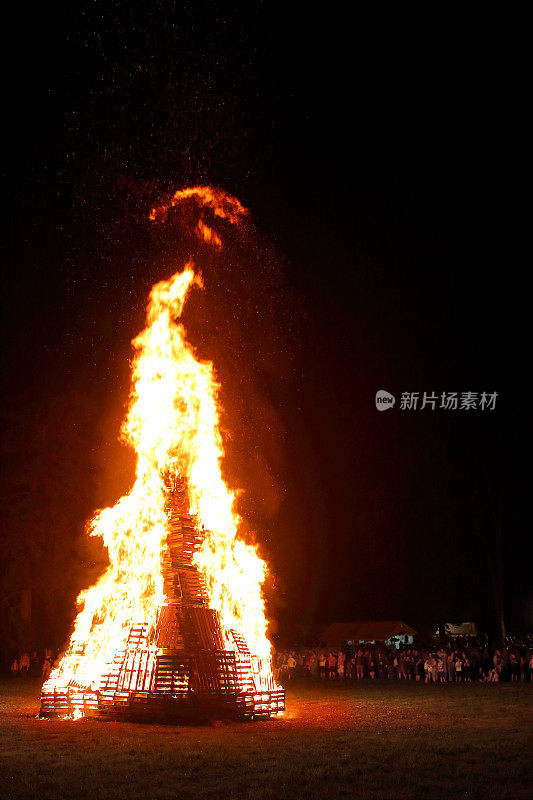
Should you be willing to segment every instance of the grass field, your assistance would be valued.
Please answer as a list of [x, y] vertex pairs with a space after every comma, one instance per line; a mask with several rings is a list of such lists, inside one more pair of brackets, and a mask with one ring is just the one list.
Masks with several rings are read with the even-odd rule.
[[39, 685], [5, 681], [0, 684], [0, 798], [147, 800], [151, 798], [274, 798], [299, 800], [303, 798], [415, 798], [419, 800], [469, 798], [533, 799], [532, 684], [454, 685], [431, 686], [391, 683], [344, 685], [297, 683], [287, 689], [287, 713], [283, 719], [252, 723], [218, 723], [196, 727], [177, 727], [87, 720], [78, 722], [37, 721]]

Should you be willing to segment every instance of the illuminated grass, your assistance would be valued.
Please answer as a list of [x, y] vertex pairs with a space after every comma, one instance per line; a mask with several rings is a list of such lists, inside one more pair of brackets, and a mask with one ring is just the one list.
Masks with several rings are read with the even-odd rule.
[[342, 797], [373, 798], [437, 798], [530, 799], [533, 795], [531, 759], [533, 686], [520, 684], [437, 686], [386, 683], [352, 685], [296, 684], [288, 688], [288, 713], [284, 719], [257, 723], [216, 724], [200, 727], [176, 727], [95, 721], [70, 722], [40, 721], [34, 718], [38, 708], [38, 686], [7, 681], [0, 684], [0, 796], [8, 798], [81, 798], [96, 799], [200, 798], [327, 798]]

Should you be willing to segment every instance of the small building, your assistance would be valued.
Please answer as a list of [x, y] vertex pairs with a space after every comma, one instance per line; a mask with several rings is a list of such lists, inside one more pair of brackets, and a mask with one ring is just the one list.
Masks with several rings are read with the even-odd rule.
[[368, 645], [382, 643], [389, 645], [394, 645], [397, 649], [401, 645], [411, 645], [418, 632], [401, 620], [390, 620], [386, 621], [359, 621], [339, 623], [334, 623], [327, 628], [322, 635], [321, 641], [326, 647], [353, 649], [362, 644]]

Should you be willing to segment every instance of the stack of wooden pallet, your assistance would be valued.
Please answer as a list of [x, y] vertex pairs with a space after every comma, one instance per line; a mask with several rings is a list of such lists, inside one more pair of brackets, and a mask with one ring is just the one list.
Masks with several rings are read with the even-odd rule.
[[193, 562], [194, 553], [201, 546], [204, 534], [198, 527], [196, 518], [187, 514], [187, 496], [183, 480], [167, 479], [169, 529], [166, 552], [161, 562], [167, 602], [159, 611], [155, 628], [141, 622], [132, 626], [124, 649], [113, 653], [97, 692], [72, 685], [60, 691], [43, 691], [41, 702], [41, 716], [98, 715], [121, 717], [152, 716], [179, 717], [181, 711], [190, 716], [191, 711], [231, 714], [248, 719], [274, 716], [284, 711], [284, 692], [272, 682], [267, 691], [258, 691], [255, 677], [261, 669], [260, 661], [250, 652], [243, 635], [234, 630], [223, 632], [218, 613], [209, 608], [205, 580]]

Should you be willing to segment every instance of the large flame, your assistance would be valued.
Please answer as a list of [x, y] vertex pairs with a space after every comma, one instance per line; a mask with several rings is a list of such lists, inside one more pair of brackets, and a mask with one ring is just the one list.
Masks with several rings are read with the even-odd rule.
[[[136, 352], [132, 366], [132, 385], [129, 408], [122, 427], [123, 438], [134, 448], [137, 458], [133, 489], [113, 506], [97, 513], [90, 524], [89, 535], [101, 537], [109, 555], [109, 567], [95, 585], [79, 594], [80, 611], [66, 652], [49, 679], [55, 687], [70, 684], [96, 688], [115, 652], [125, 647], [131, 624], [140, 622], [155, 625], [158, 608], [165, 602], [161, 560], [166, 541], [168, 521], [165, 511], [165, 473], [180, 473], [187, 481], [191, 512], [207, 530], [203, 546], [194, 559], [206, 578], [211, 607], [219, 611], [224, 633], [234, 628], [243, 633], [252, 653], [259, 657], [267, 673], [271, 647], [266, 635], [266, 621], [261, 588], [267, 568], [254, 549], [238, 538], [239, 518], [234, 509], [234, 493], [229, 490], [221, 476], [222, 443], [217, 402], [219, 388], [212, 363], [198, 359], [180, 320], [186, 299], [193, 286], [202, 287], [202, 279], [190, 262], [181, 271], [151, 288], [145, 329], [132, 341]], [[234, 224], [245, 211], [238, 201], [206, 186], [176, 192], [168, 205], [153, 210], [151, 219], [164, 217], [171, 205], [191, 197]], [[202, 239], [219, 247], [221, 239], [200, 220]], [[235, 647], [227, 636], [227, 648]]]

